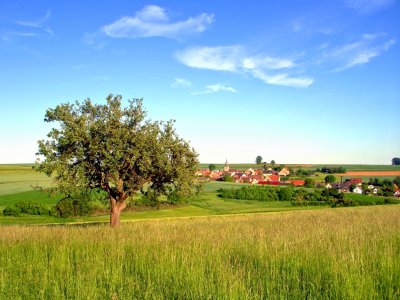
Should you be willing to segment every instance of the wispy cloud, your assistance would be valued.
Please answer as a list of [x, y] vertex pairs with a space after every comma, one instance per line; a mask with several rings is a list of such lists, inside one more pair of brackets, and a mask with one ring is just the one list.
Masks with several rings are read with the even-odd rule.
[[11, 41], [18, 37], [22, 38], [29, 37], [27, 38], [38, 37], [45, 37], [54, 36], [54, 32], [50, 27], [46, 25], [47, 21], [50, 19], [51, 13], [49, 9], [44, 16], [38, 19], [34, 20], [14, 20], [8, 21], [9, 25], [13, 23], [12, 29], [4, 30], [0, 36], [0, 39], [4, 41], [4, 42]]
[[258, 70], [253, 70], [252, 73], [253, 76], [260, 79], [266, 83], [269, 84], [294, 87], [302, 88], [310, 86], [314, 81], [314, 79], [307, 77], [294, 77], [289, 75], [285, 73], [275, 74], [277, 75], [271, 75], [267, 74], [262, 71]]
[[384, 52], [388, 50], [391, 46], [395, 44], [395, 40], [385, 38], [385, 34], [380, 33], [378, 34], [363, 34], [360, 39], [344, 45], [335, 49], [332, 51], [327, 53], [326, 56], [331, 59], [338, 62], [340, 65], [333, 70], [337, 72], [345, 70], [353, 67], [359, 65], [365, 64], [369, 62], [374, 58], [380, 56]]
[[395, 1], [396, 0], [344, 0], [345, 5], [346, 5], [351, 8], [352, 8], [361, 13], [373, 13], [380, 10], [385, 9], [393, 5]]
[[174, 87], [190, 87], [192, 85], [191, 81], [188, 80], [183, 78], [175, 78], [173, 83], [171, 83], [171, 86]]
[[214, 20], [214, 16], [211, 14], [203, 13], [194, 17], [190, 17], [186, 20], [173, 22], [170, 18], [165, 9], [156, 5], [148, 5], [141, 10], [136, 12], [133, 17], [123, 17], [111, 24], [105, 25], [100, 29], [107, 35], [114, 38], [129, 38], [152, 37], [160, 37], [175, 38], [180, 36], [194, 33], [203, 32]]
[[16, 20], [15, 23], [22, 26], [37, 28], [42, 28], [44, 27], [44, 23], [50, 18], [51, 14], [52, 13], [48, 10], [44, 16], [38, 19], [33, 21], [21, 20]]
[[234, 72], [239, 70], [240, 64], [240, 60], [242, 56], [242, 48], [237, 46], [228, 46], [222, 47], [199, 47], [191, 48], [181, 51], [176, 54], [177, 59], [184, 64], [188, 66], [193, 68], [206, 69], [220, 71], [227, 71]]
[[237, 93], [236, 89], [232, 88], [234, 87], [227, 86], [220, 84], [214, 84], [210, 85], [207, 85], [205, 91], [193, 92], [192, 95], [211, 94], [219, 92], [224, 92]]
[[295, 62], [290, 59], [275, 57], [264, 55], [250, 55], [246, 53], [246, 49], [240, 46], [221, 46], [217, 47], [201, 47], [191, 48], [181, 51], [176, 54], [176, 58], [182, 63], [193, 68], [205, 69], [218, 71], [235, 72], [249, 74], [256, 78], [261, 80], [268, 84], [298, 87], [307, 87], [312, 84], [313, 79], [305, 77], [298, 77], [291, 75], [289, 70], [296, 67]]

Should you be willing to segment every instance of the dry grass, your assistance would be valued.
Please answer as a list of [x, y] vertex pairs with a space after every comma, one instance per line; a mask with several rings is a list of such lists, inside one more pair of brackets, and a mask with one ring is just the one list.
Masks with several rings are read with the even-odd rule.
[[400, 298], [400, 206], [390, 206], [331, 209], [250, 215], [163, 220], [139, 221], [124, 225], [116, 231], [104, 226], [79, 227], [75, 226], [32, 226], [28, 227], [12, 226], [2, 229], [0, 233], [0, 299], [155, 299], [225, 299], [240, 298], [244, 299], [277, 298], [396, 299]]

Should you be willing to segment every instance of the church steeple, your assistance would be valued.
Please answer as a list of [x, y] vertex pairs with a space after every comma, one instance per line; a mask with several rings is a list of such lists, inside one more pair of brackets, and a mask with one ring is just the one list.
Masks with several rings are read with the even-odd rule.
[[226, 160], [224, 167], [224, 172], [228, 172], [229, 171], [229, 167], [227, 159]]

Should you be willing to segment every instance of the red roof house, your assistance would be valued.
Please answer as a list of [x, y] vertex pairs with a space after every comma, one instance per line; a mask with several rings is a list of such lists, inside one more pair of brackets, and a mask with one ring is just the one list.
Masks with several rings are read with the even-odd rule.
[[294, 186], [303, 186], [305, 184], [305, 180], [299, 179], [295, 180], [291, 180], [291, 184]]

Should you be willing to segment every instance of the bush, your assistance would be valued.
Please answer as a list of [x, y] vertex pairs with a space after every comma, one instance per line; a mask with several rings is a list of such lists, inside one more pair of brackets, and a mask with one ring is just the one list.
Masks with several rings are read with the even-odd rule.
[[315, 187], [315, 181], [311, 178], [307, 178], [306, 177], [304, 186], [310, 188], [311, 188]]
[[92, 206], [90, 204], [90, 200], [83, 198], [76, 198], [68, 197], [60, 200], [55, 206], [52, 210], [52, 215], [65, 218], [75, 216], [81, 216], [90, 214], [92, 210]]
[[19, 208], [20, 213], [25, 213], [31, 215], [49, 215], [49, 211], [44, 204], [40, 203], [41, 202], [29, 201], [20, 201], [22, 202], [17, 202], [15, 205], [18, 210]]
[[232, 176], [228, 174], [226, 174], [222, 177], [222, 181], [227, 182], [233, 182], [234, 180]]
[[293, 193], [294, 191], [292, 187], [289, 187], [285, 188], [280, 188], [278, 192], [278, 196], [280, 201], [291, 201], [293, 196]]
[[187, 201], [187, 198], [183, 197], [174, 191], [175, 192], [170, 193], [167, 197], [167, 202], [171, 204], [184, 203], [188, 202]]
[[9, 206], [7, 207], [3, 210], [3, 214], [6, 216], [11, 216], [18, 217], [20, 214], [20, 209], [14, 206]]

